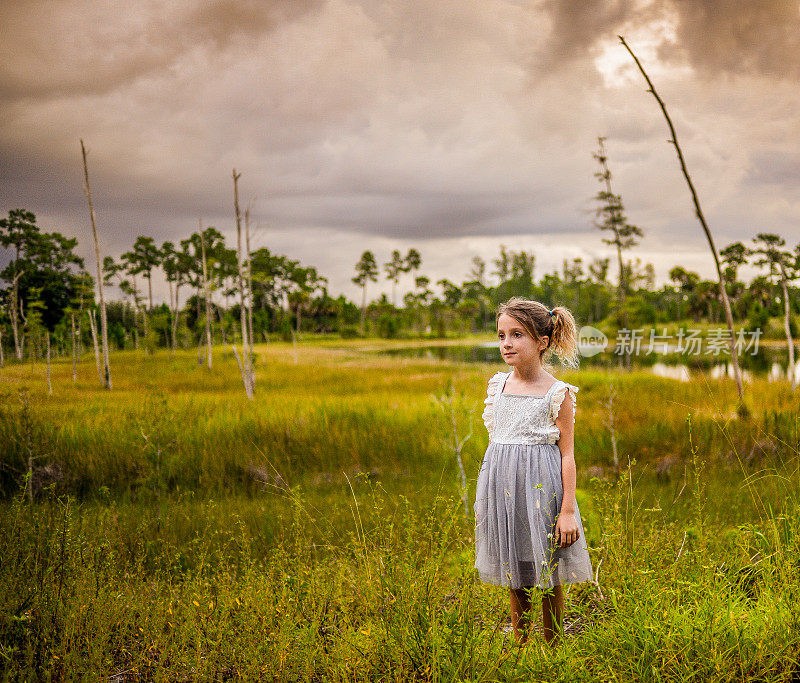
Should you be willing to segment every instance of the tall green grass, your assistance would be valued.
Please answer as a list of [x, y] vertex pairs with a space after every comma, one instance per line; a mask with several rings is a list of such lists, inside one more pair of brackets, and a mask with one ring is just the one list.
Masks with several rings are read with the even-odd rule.
[[[455, 462], [442, 443], [447, 425], [431, 396], [451, 380], [476, 408], [464, 463], [473, 486], [487, 437], [478, 423], [486, 377], [496, 368], [361, 358], [351, 352], [300, 346], [297, 365], [290, 345], [259, 349], [257, 397], [246, 401], [232, 359], [219, 356], [212, 372], [197, 367], [192, 357], [118, 355], [114, 392], [102, 391], [89, 373], [73, 388], [67, 366], [54, 367], [54, 396], [47, 397], [38, 368], [14, 366], [4, 376], [0, 442], [8, 467], [0, 513], [0, 664], [4, 679], [226, 680], [661, 680], [787, 681], [800, 674], [800, 539], [797, 407], [785, 387], [763, 383], [752, 394], [753, 420], [732, 422], [737, 393], [730, 382], [684, 384], [637, 374], [575, 373], [568, 378], [579, 386], [576, 442], [582, 514], [598, 583], [574, 586], [567, 593], [567, 637], [554, 649], [535, 638], [519, 649], [508, 632], [506, 591], [480, 583], [473, 570], [474, 521], [464, 517]], [[38, 491], [32, 505], [21, 493], [18, 472], [29, 445], [40, 458], [36, 463], [59, 462], [65, 479]], [[612, 476], [604, 401], [611, 381], [618, 390], [614, 413], [624, 472]], [[676, 459], [657, 479], [654, 466], [667, 454]], [[25, 385], [31, 393], [27, 406], [17, 392]]]
[[[412, 501], [360, 476], [334, 495], [319, 496], [300, 487], [282, 496], [197, 501], [191, 495], [160, 503], [77, 502], [70, 498], [30, 507], [19, 497], [3, 508], [0, 657], [6, 675], [34, 679], [125, 674], [132, 679], [225, 678], [299, 680], [732, 680], [788, 680], [796, 673], [800, 631], [796, 606], [800, 597], [797, 475], [759, 498], [782, 506], [760, 518], [741, 510], [734, 523], [722, 523], [704, 506], [645, 508], [631, 479], [590, 487], [587, 523], [599, 584], [573, 587], [567, 595], [567, 620], [574, 631], [554, 650], [535, 640], [517, 649], [506, 632], [506, 592], [478, 582], [472, 569], [473, 532], [456, 495]], [[747, 485], [741, 481], [707, 481], [715, 495]]]
[[[477, 467], [488, 440], [480, 420], [487, 377], [499, 367], [358, 357], [354, 352], [298, 344], [296, 364], [292, 346], [272, 344], [258, 349], [256, 398], [251, 402], [244, 397], [233, 354], [217, 351], [213, 371], [197, 365], [193, 353], [147, 355], [128, 352], [115, 355], [113, 392], [101, 389], [92, 364], [83, 362], [78, 383], [72, 383], [69, 363], [53, 365], [53, 396], [46, 395], [43, 367], [10, 365], [0, 375], [0, 455], [9, 466], [0, 475], [0, 492], [10, 496], [18, 487], [29, 449], [39, 456], [39, 463], [58, 462], [63, 475], [55, 490], [91, 498], [104, 486], [118, 494], [150, 490], [228, 492], [252, 488], [254, 468], [291, 483], [321, 478], [342, 478], [342, 472], [372, 471], [408, 477], [417, 472], [427, 478], [454, 465], [442, 442], [446, 423], [431, 397], [451, 381], [474, 407], [471, 418], [475, 429], [464, 455], [467, 466]], [[606, 403], [610, 383], [617, 389], [613, 412], [620, 452], [643, 466], [669, 457], [681, 462], [686, 456], [687, 416], [691, 414], [696, 439], [722, 467], [738, 468], [733, 452], [760, 458], [766, 451], [779, 459], [792, 455], [786, 444], [797, 443], [799, 408], [787, 385], [757, 381], [748, 391], [754, 418], [726, 432], [725, 426], [733, 423], [737, 396], [731, 380], [704, 380], [682, 383], [641, 373], [624, 374], [587, 371], [564, 376], [579, 385], [576, 457], [583, 476], [591, 466], [609, 467], [611, 444]], [[31, 394], [27, 407], [21, 406], [18, 393], [26, 386]], [[26, 411], [31, 425], [25, 431], [21, 415]]]

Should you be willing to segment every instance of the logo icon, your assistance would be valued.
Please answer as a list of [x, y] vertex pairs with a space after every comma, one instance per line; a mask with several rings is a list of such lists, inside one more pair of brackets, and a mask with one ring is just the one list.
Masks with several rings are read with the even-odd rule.
[[591, 326], [582, 326], [578, 335], [578, 348], [581, 355], [585, 357], [591, 357], [605, 350], [608, 343], [607, 336], [600, 330]]

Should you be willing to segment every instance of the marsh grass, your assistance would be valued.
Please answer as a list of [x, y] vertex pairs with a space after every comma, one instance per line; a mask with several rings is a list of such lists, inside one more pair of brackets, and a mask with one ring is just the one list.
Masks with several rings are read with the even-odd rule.
[[[118, 355], [113, 393], [97, 388], [86, 365], [86, 383], [73, 386], [69, 364], [52, 364], [53, 397], [30, 367], [10, 366], [2, 377], [7, 396], [27, 386], [32, 396], [33, 444], [62, 466], [65, 474], [29, 504], [12, 478], [3, 479], [4, 502], [0, 510], [0, 666], [6, 679], [221, 680], [233, 678], [277, 680], [793, 680], [800, 650], [800, 518], [797, 407], [784, 387], [762, 383], [753, 394], [753, 421], [732, 422], [736, 396], [732, 381], [688, 385], [639, 374], [617, 376], [616, 424], [624, 473], [612, 479], [602, 405], [610, 375], [591, 371], [569, 376], [579, 387], [576, 451], [580, 474], [580, 503], [598, 583], [571, 587], [567, 597], [567, 634], [558, 648], [547, 648], [536, 637], [519, 649], [507, 632], [507, 593], [475, 578], [472, 523], [464, 518], [456, 463], [440, 443], [448, 427], [431, 396], [451, 382], [479, 407], [490, 368], [369, 358], [301, 343], [296, 366], [290, 344], [258, 348], [258, 389], [252, 405], [242, 393], [233, 358], [221, 354], [212, 373], [198, 368], [192, 356]], [[13, 403], [5, 402], [0, 417], [4, 462], [18, 460], [19, 424]], [[464, 465], [473, 487], [487, 437], [478, 429], [464, 449]], [[657, 479], [655, 466], [668, 455], [676, 461]]]

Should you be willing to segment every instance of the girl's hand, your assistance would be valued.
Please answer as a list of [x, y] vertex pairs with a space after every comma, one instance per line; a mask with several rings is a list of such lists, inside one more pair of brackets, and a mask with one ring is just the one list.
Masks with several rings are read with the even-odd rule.
[[572, 545], [580, 536], [580, 532], [575, 515], [572, 513], [560, 513], [557, 519], [555, 531], [555, 538], [560, 547], [564, 548]]

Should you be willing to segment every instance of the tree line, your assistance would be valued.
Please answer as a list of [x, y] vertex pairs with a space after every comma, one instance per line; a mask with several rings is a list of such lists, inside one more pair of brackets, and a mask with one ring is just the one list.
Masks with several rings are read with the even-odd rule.
[[[621, 195], [615, 193], [603, 136], [592, 156], [598, 163], [595, 226], [603, 235], [602, 242], [613, 248], [617, 278], [610, 282], [611, 258], [564, 259], [561, 270], [535, 277], [536, 255], [501, 245], [495, 258], [474, 257], [462, 283], [440, 278], [435, 284], [421, 272], [423, 261], [420, 251], [411, 247], [404, 256], [395, 249], [381, 265], [372, 251], [364, 251], [355, 265], [352, 282], [361, 288], [361, 304], [328, 294], [328, 280], [317, 269], [263, 247], [251, 251], [249, 210], [239, 210], [237, 172], [233, 172], [237, 243], [234, 249], [216, 227], [202, 225], [183, 240], [158, 242], [142, 234], [117, 258], [106, 256], [97, 270], [104, 288], [116, 285], [123, 298], [107, 302], [103, 329], [116, 349], [198, 348], [198, 362], [205, 342], [209, 365], [213, 343], [269, 341], [272, 334], [289, 341], [298, 333], [337, 334], [343, 337], [374, 335], [385, 337], [479, 333], [493, 329], [495, 307], [512, 296], [523, 296], [569, 307], [581, 323], [631, 327], [687, 320], [721, 323], [729, 307], [733, 319], [764, 330], [771, 317], [782, 317], [793, 363], [793, 339], [798, 335], [793, 317], [800, 311], [797, 281], [800, 276], [800, 244], [788, 249], [783, 236], [758, 232], [747, 246], [738, 240], [715, 253], [724, 287], [676, 264], [669, 272], [670, 282], [656, 290], [654, 266], [629, 255], [645, 235], [643, 229], [628, 222]], [[92, 343], [99, 358], [97, 283], [75, 252], [77, 240], [41, 230], [32, 211], [16, 208], [0, 221], [0, 265], [0, 365], [8, 347], [17, 359], [41, 356], [52, 340], [58, 353], [79, 356], [86, 344]], [[163, 278], [169, 293], [169, 302], [156, 304], [153, 298], [153, 277]], [[385, 293], [369, 301], [368, 288], [382, 277], [391, 285], [391, 300]], [[748, 263], [762, 270], [748, 284], [739, 280], [740, 269]], [[405, 277], [413, 286], [398, 303], [397, 290]], [[94, 219], [84, 151], [85, 190]]]
[[[501, 246], [493, 259], [473, 258], [464, 281], [439, 280], [435, 284], [421, 272], [423, 260], [419, 250], [411, 248], [405, 256], [394, 250], [380, 266], [372, 251], [365, 251], [355, 265], [353, 282], [363, 288], [360, 304], [328, 294], [327, 279], [314, 268], [263, 247], [251, 252], [245, 264], [250, 283], [251, 334], [255, 341], [268, 341], [273, 334], [289, 340], [298, 332], [351, 336], [374, 334], [386, 337], [478, 333], [492, 330], [495, 306], [514, 294], [567, 305], [583, 324], [598, 324], [610, 317], [630, 326], [685, 320], [722, 322], [722, 309], [715, 283], [677, 265], [669, 271], [670, 282], [657, 290], [653, 265], [623, 255], [636, 245], [630, 231], [627, 236], [608, 227], [608, 196], [597, 224], [610, 231], [622, 268], [615, 282], [610, 281], [611, 258], [565, 259], [561, 269], [535, 278], [536, 254]], [[202, 344], [207, 326], [215, 343], [227, 343], [240, 338], [241, 296], [237, 254], [217, 228], [208, 225], [176, 243], [140, 236], [117, 258], [105, 257], [102, 268], [104, 284], [117, 286], [123, 298], [108, 302], [109, 336], [115, 348], [182, 348]], [[69, 353], [69, 337], [76, 336], [81, 344], [91, 344], [92, 319], [96, 313], [95, 281], [76, 252], [77, 240], [41, 230], [32, 211], [16, 208], [0, 221], [0, 244], [3, 248], [5, 266], [0, 273], [0, 343], [20, 360], [26, 355], [42, 356], [46, 333], [62, 353]], [[794, 284], [800, 275], [800, 245], [788, 251], [781, 236], [760, 232], [749, 246], [737, 241], [719, 250], [734, 318], [753, 327], [765, 327], [771, 317], [782, 317], [788, 305], [790, 325], [794, 328], [793, 316], [800, 312], [800, 296]], [[169, 290], [169, 302], [156, 303], [153, 298], [153, 278], [161, 278]], [[382, 280], [393, 290], [368, 301], [368, 285]], [[747, 284], [739, 279], [740, 268], [749, 263], [763, 270]], [[414, 285], [399, 303], [396, 291], [405, 277]], [[203, 250], [205, 255], [207, 283], [203, 284]], [[625, 219], [620, 205], [616, 220]]]

